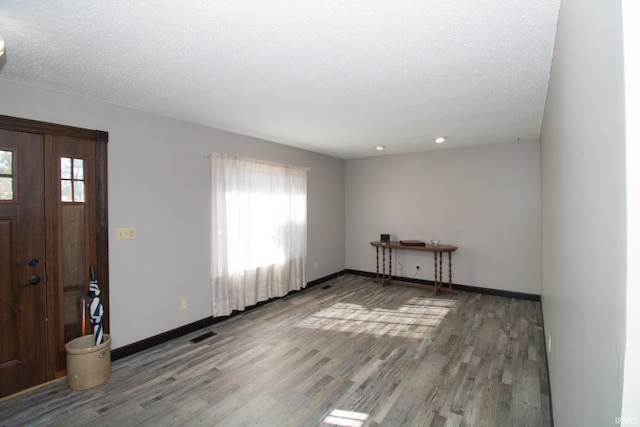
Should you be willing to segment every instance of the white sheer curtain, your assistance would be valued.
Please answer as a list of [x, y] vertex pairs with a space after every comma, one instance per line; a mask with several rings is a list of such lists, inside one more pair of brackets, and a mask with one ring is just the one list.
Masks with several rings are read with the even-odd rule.
[[307, 169], [233, 157], [214, 153], [212, 157], [212, 257], [213, 316], [223, 316], [265, 300], [286, 295], [290, 291], [300, 289], [306, 285], [306, 203]]

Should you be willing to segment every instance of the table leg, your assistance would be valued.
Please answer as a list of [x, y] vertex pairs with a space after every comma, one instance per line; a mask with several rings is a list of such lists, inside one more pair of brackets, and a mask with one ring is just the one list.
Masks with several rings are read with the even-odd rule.
[[451, 291], [452, 289], [452, 253], [450, 252], [448, 252], [449, 270], [449, 287]]
[[380, 278], [379, 273], [379, 247], [376, 246], [376, 279], [378, 279]]
[[438, 252], [435, 251], [433, 252], [434, 256], [434, 295], [438, 295], [437, 294], [439, 288], [438, 277], [438, 262], [437, 264], [438, 258]]
[[386, 270], [385, 266], [386, 260], [386, 248], [382, 248], [382, 286], [384, 286], [386, 281]]

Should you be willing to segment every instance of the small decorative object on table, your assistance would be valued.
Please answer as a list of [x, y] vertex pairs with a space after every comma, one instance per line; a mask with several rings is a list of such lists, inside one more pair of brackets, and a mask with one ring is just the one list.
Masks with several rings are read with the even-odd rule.
[[422, 247], [426, 246], [424, 242], [419, 240], [400, 240], [399, 243], [400, 245], [407, 246], [411, 246]]
[[440, 242], [440, 240], [431, 240], [432, 245], [434, 246], [438, 246]]

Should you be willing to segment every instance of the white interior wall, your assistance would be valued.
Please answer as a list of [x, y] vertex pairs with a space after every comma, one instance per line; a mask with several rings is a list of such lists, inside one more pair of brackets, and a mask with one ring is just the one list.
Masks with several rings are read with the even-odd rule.
[[595, 426], [614, 425], [621, 412], [625, 342], [625, 310], [626, 276], [624, 83], [620, 0], [562, 0], [554, 56], [542, 132], [543, 250], [543, 276], [542, 297], [545, 331], [552, 338], [548, 355], [555, 426]]
[[[428, 242], [433, 239], [460, 247], [453, 257], [453, 282], [459, 284], [540, 295], [541, 270], [540, 141], [526, 141], [358, 159], [346, 161], [346, 246], [347, 268], [375, 273], [375, 249], [369, 245], [370, 241], [379, 240], [381, 233], [390, 233], [397, 239], [419, 239]], [[429, 280], [433, 280], [433, 256], [422, 252], [396, 251], [394, 274]], [[422, 268], [416, 270], [418, 262]]]
[[[239, 135], [89, 100], [0, 80], [0, 114], [109, 132], [108, 154], [109, 168], [110, 285], [111, 331], [114, 349], [211, 316], [209, 215], [210, 209], [210, 160], [205, 153], [214, 151], [302, 166], [311, 167], [308, 177], [308, 253], [307, 282], [345, 269], [344, 237], [345, 233], [344, 206], [344, 160]], [[115, 238], [116, 227], [136, 227], [137, 240], [119, 241]], [[181, 310], [180, 301], [187, 298], [187, 310]]]
[[[637, 24], [640, 20], [640, 3], [636, 0], [622, 0], [624, 39], [625, 85], [626, 129], [626, 174], [627, 226], [627, 260], [640, 260], [640, 188], [637, 184], [640, 180], [640, 171], [636, 165], [640, 165], [640, 58], [637, 54], [640, 49], [640, 29]], [[640, 264], [636, 262], [627, 262], [627, 284], [626, 307], [627, 323], [622, 417], [640, 425], [640, 335], [638, 331], [640, 325]]]

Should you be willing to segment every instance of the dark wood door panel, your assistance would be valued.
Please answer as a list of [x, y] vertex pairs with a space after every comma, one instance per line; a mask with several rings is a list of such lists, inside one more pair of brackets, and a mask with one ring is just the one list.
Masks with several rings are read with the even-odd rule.
[[17, 331], [14, 326], [17, 322], [18, 313], [15, 301], [16, 297], [15, 286], [6, 285], [12, 283], [15, 275], [13, 252], [15, 237], [15, 218], [0, 218], [0, 284], [0, 315], [1, 319], [0, 326], [0, 370], [2, 374], [0, 385], [0, 397], [12, 392], [12, 384], [19, 382], [19, 370], [20, 366], [19, 343]]
[[[84, 331], [81, 315], [85, 302], [89, 266], [96, 266], [105, 312], [102, 323], [106, 333], [109, 329], [107, 155], [108, 133], [0, 115], [0, 176], [0, 322], [0, 397], [40, 384], [66, 374], [64, 344]], [[84, 164], [84, 176], [68, 179], [60, 158], [65, 162], [78, 160]], [[68, 198], [68, 186], [73, 187], [72, 194], [83, 186], [86, 191], [84, 199]]]
[[0, 397], [45, 382], [48, 374], [46, 346], [47, 339], [46, 306], [44, 212], [43, 188], [44, 184], [43, 139], [42, 135], [4, 130], [0, 130], [0, 150], [12, 152], [11, 162], [13, 195], [0, 201], [0, 322]]

